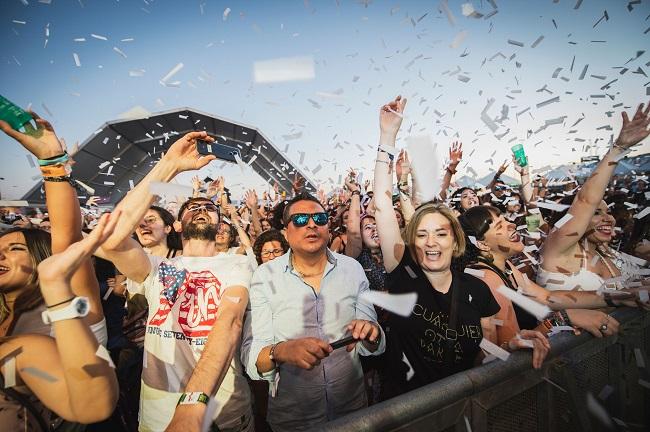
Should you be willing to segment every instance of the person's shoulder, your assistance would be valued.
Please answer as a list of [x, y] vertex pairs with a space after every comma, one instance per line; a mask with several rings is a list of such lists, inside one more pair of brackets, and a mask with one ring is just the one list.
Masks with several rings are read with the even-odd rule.
[[[454, 277], [458, 279], [461, 286], [466, 290], [471, 292], [477, 290], [490, 291], [488, 284], [479, 277], [463, 272], [465, 271], [455, 270], [454, 273]], [[481, 269], [481, 271], [493, 273], [490, 269]]]
[[358, 269], [363, 272], [363, 268], [357, 259], [348, 256], [344, 254], [337, 253], [330, 250], [329, 252], [334, 259], [336, 260], [337, 266], [339, 265], [343, 267], [349, 268], [353, 268]]

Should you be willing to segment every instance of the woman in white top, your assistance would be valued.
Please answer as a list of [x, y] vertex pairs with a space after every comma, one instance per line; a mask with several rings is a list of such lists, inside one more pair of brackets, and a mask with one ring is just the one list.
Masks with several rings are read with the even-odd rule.
[[[619, 160], [627, 150], [639, 143], [650, 134], [648, 127], [650, 123], [650, 104], [644, 111], [642, 103], [638, 108], [632, 120], [628, 118], [627, 113], [622, 112], [623, 124], [619, 136], [612, 147], [606, 154], [579, 191], [568, 210], [569, 219], [561, 218], [564, 223], [550, 232], [544, 245], [542, 253], [543, 259], [537, 277], [537, 282], [549, 290], [597, 290], [609, 279], [618, 278], [621, 274], [615, 263], [614, 256], [607, 245], [611, 240], [614, 232], [615, 220], [611, 215], [603, 197], [608, 184]], [[621, 281], [617, 279], [616, 288], [622, 287]]]

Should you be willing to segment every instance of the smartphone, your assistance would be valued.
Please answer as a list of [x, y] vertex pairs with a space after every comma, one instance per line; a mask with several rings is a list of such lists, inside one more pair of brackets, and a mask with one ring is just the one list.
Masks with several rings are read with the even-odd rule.
[[236, 162], [235, 155], [240, 155], [240, 151], [238, 149], [222, 144], [215, 142], [208, 142], [201, 140], [197, 140], [197, 149], [199, 154], [204, 155], [215, 155], [218, 159], [232, 162]]
[[346, 346], [358, 340], [353, 337], [354, 336], [349, 336], [344, 338], [343, 338], [331, 343], [330, 346], [335, 350]]

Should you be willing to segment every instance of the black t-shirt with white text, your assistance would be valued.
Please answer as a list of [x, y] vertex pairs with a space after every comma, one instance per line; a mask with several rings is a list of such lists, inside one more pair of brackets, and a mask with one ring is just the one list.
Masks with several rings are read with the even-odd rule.
[[[413, 260], [407, 248], [400, 263], [388, 276], [387, 286], [390, 293], [399, 294], [415, 292], [419, 295], [410, 317], [403, 317], [393, 314], [389, 316], [387, 336], [387, 354], [390, 364], [389, 369], [391, 376], [391, 396], [417, 388], [474, 366], [480, 349], [479, 345], [483, 337], [480, 318], [495, 315], [500, 309], [489, 288], [484, 282], [475, 277], [456, 270], [452, 270], [452, 283], [448, 292], [444, 294], [435, 290], [419, 266]], [[449, 316], [453, 290], [458, 290], [456, 294], [457, 308], [455, 329], [449, 329]], [[450, 348], [454, 350], [453, 354], [449, 353]], [[404, 356], [409, 364], [403, 361]]]

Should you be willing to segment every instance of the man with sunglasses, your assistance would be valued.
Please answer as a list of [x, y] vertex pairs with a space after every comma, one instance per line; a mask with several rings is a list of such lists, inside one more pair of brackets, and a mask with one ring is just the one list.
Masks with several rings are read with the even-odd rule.
[[151, 171], [118, 205], [124, 215], [113, 234], [102, 246], [106, 256], [126, 276], [134, 282], [131, 286], [136, 292], [146, 295], [149, 305], [146, 332], [140, 410], [139, 431], [200, 431], [209, 399], [216, 398], [217, 407], [210, 420], [221, 430], [242, 431], [252, 430], [250, 393], [237, 352], [241, 341], [242, 320], [247, 302], [251, 272], [247, 257], [239, 255], [216, 254], [215, 238], [220, 218], [219, 208], [207, 198], [192, 198], [182, 205], [173, 228], [182, 235], [183, 255], [169, 259], [147, 255], [131, 235], [153, 201], [149, 186], [153, 182], [168, 182], [181, 172], [198, 169], [213, 160], [215, 156], [200, 156], [196, 148], [197, 139], [215, 141], [204, 132], [190, 132], [174, 143]]
[[[255, 271], [250, 290], [250, 307], [246, 314], [242, 347], [242, 361], [251, 379], [264, 379], [270, 381], [271, 395], [269, 399], [267, 419], [274, 431], [307, 430], [366, 406], [367, 402], [359, 356], [380, 355], [385, 349], [384, 335], [378, 324], [373, 305], [361, 299], [360, 294], [368, 290], [368, 282], [361, 266], [352, 258], [331, 252], [327, 247], [329, 236], [328, 216], [320, 202], [310, 194], [299, 194], [286, 205], [283, 216], [290, 252], [262, 265]], [[351, 336], [355, 339], [344, 348], [334, 349], [329, 343]]]

